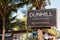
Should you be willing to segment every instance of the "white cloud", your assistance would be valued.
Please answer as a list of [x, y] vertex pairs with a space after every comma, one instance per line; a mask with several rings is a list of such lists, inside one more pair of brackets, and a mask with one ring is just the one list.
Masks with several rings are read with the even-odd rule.
[[23, 18], [24, 14], [20, 11], [18, 11], [17, 14], [17, 18], [19, 19], [23, 19], [24, 17]]

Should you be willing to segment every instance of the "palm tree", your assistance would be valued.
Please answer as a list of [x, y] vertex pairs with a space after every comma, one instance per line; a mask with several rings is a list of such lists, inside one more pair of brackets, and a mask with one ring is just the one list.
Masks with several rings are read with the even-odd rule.
[[[5, 18], [6, 23], [5, 24], [5, 30], [8, 31], [10, 30], [10, 32], [15, 25], [14, 23], [19, 23], [13, 20], [16, 20], [16, 16], [12, 17], [12, 14], [14, 13], [9, 12], [6, 14], [4, 15], [6, 15]], [[14, 12], [14, 10], [12, 11]], [[13, 23], [13, 21], [14, 21], [14, 22]], [[14, 24], [14, 25], [13, 26], [13, 24]]]
[[[42, 5], [43, 7], [43, 5], [45, 1], [46, 0], [0, 0], [0, 13], [2, 18], [3, 26], [2, 24], [3, 31], [2, 40], [4, 40], [5, 28], [6, 21], [5, 20], [6, 18], [5, 17], [6, 15], [5, 14], [9, 11], [15, 10], [16, 8], [21, 7], [26, 4], [27, 5], [31, 3], [33, 4], [33, 7], [34, 5], [37, 9], [41, 7]], [[39, 1], [40, 1], [40, 2], [39, 3]]]
[[[3, 25], [2, 28], [3, 28], [3, 35], [2, 35], [2, 40], [4, 40], [4, 35], [5, 35], [5, 24], [6, 24], [6, 21], [5, 20], [6, 18], [5, 17], [6, 16], [5, 14], [7, 14], [8, 11], [12, 11], [12, 10], [15, 10], [17, 7], [23, 6], [23, 4], [27, 3], [27, 2], [24, 2], [24, 3], [19, 3], [19, 4], [16, 4], [16, 3], [18, 3], [17, 1], [14, 0], [11, 1], [11, 0], [6, 0], [4, 1], [4, 0], [0, 0], [0, 9], [1, 11], [0, 11], [1, 17], [2, 17]], [[16, 3], [15, 2], [16, 2]], [[15, 4], [16, 4], [16, 5]]]

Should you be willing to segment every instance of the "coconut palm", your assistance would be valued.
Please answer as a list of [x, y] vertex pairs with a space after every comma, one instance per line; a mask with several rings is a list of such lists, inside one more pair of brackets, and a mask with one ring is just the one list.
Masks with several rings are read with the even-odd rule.
[[[20, 3], [18, 4], [18, 2], [16, 0], [5, 0], [5, 1], [4, 0], [0, 0], [0, 13], [2, 18], [2, 22], [3, 22], [2, 30], [3, 29], [3, 35], [2, 35], [2, 40], [4, 40], [4, 34], [5, 34], [5, 24], [6, 24], [6, 22], [5, 19], [7, 19], [5, 18], [6, 15], [5, 14], [7, 14], [8, 11], [12, 11], [12, 10], [15, 10], [17, 7], [23, 6], [23, 4], [25, 4], [25, 3]], [[18, 1], [20, 1], [18, 0]], [[17, 3], [17, 4], [16, 3]], [[16, 4], [16, 5], [15, 5]]]
[[5, 28], [6, 21], [5, 20], [6, 18], [5, 17], [6, 15], [5, 14], [9, 11], [15, 10], [16, 8], [21, 7], [26, 4], [26, 5], [30, 4], [34, 4], [32, 5], [34, 6], [38, 9], [44, 6], [45, 2], [45, 0], [0, 0], [0, 12], [2, 19], [3, 24], [2, 27], [3, 31], [2, 40], [4, 40]]

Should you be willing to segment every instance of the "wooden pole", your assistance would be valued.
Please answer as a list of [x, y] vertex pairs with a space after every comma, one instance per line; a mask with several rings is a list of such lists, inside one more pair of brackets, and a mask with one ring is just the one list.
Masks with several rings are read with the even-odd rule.
[[42, 30], [38, 29], [38, 40], [43, 40], [43, 34]]
[[53, 36], [53, 40], [56, 40], [56, 36]]

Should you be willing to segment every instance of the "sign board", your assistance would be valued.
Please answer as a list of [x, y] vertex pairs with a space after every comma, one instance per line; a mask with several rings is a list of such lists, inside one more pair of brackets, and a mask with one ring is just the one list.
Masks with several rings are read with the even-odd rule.
[[27, 16], [27, 27], [47, 27], [56, 26], [56, 9], [44, 9], [42, 10], [29, 10]]

